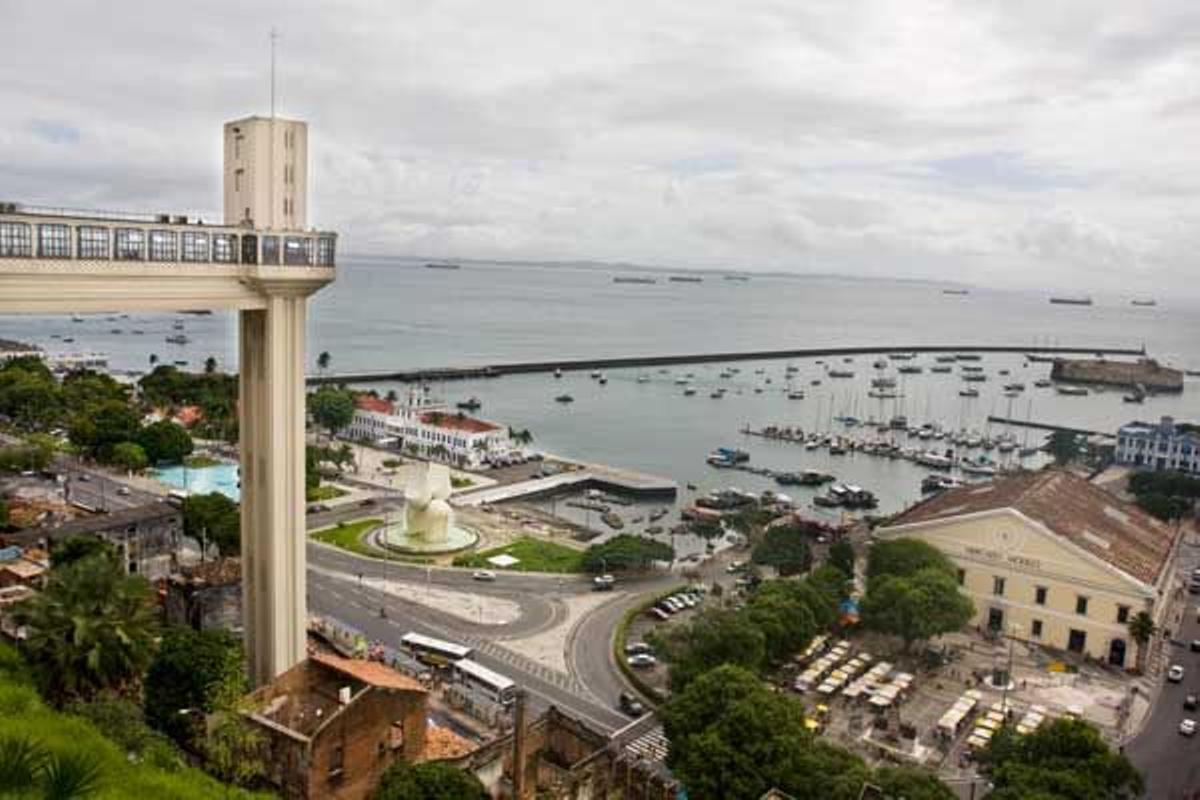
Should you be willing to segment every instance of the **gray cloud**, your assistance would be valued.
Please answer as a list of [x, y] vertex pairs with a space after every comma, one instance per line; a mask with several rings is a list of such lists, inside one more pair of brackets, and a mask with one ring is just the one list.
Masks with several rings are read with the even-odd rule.
[[1090, 287], [1195, 291], [1189, 273], [1200, 171], [1190, 147], [1200, 133], [1200, 107], [1192, 79], [1200, 62], [1200, 6], [1189, 0], [964, 3], [953, 0], [708, 3], [442, 0], [189, 4], [130, 0], [117, 4], [8, 0], [5, 12], [5, 79], [0, 88], [0, 195], [55, 205], [218, 213], [221, 122], [267, 110], [268, 29], [280, 28], [280, 111], [311, 122], [312, 222], [340, 230], [347, 250], [467, 257], [612, 259], [680, 266], [939, 276], [1007, 285], [1070, 285], [1086, 274]]

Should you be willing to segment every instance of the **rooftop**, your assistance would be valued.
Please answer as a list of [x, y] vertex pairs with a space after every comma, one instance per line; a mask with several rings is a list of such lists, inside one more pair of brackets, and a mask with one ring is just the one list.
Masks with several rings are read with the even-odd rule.
[[241, 576], [241, 567], [240, 560], [236, 558], [224, 558], [181, 568], [179, 572], [170, 576], [169, 581], [173, 584], [179, 585], [206, 586], [225, 586], [240, 582]]
[[364, 393], [356, 396], [355, 400], [355, 404], [358, 409], [382, 414], [390, 415], [394, 414], [394, 404], [384, 399], [371, 394]]
[[54, 528], [28, 528], [14, 534], [6, 535], [2, 538], [13, 542], [28, 543], [43, 538], [52, 541], [56, 541], [80, 534], [113, 530], [152, 521], [165, 520], [174, 517], [181, 519], [180, 510], [164, 502], [155, 502], [102, 514], [89, 515], [78, 517]]
[[420, 421], [425, 424], [448, 430], [460, 431], [468, 433], [484, 433], [502, 429], [499, 425], [459, 414], [454, 414], [434, 412], [429, 412], [420, 415]]
[[892, 521], [888, 528], [949, 519], [965, 515], [1007, 509], [1015, 510], [1132, 577], [1147, 584], [1155, 584], [1169, 563], [1175, 535], [1170, 527], [1082, 478], [1064, 470], [1048, 469], [946, 491], [917, 504]]
[[425, 693], [425, 689], [419, 682], [400, 673], [378, 662], [344, 658], [329, 653], [317, 652], [309, 656], [312, 661], [368, 685], [382, 688]]

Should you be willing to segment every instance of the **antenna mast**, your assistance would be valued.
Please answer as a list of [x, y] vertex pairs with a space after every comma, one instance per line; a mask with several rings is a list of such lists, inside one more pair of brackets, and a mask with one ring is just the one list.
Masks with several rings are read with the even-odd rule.
[[274, 119], [276, 115], [276, 43], [278, 36], [276, 29], [272, 27], [270, 33], [270, 46], [271, 60], [270, 83], [270, 98], [271, 118]]

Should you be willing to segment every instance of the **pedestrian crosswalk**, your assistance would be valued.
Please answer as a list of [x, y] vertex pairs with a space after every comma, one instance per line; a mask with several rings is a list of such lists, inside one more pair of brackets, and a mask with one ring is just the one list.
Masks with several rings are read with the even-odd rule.
[[645, 759], [655, 762], [664, 762], [668, 754], [669, 744], [662, 727], [658, 725], [642, 734], [625, 745], [626, 752], [639, 759]]
[[492, 641], [486, 641], [479, 637], [465, 637], [470, 645], [478, 652], [503, 663], [512, 666], [524, 674], [533, 676], [544, 682], [563, 690], [574, 693], [583, 692], [582, 686], [573, 677], [549, 667]]

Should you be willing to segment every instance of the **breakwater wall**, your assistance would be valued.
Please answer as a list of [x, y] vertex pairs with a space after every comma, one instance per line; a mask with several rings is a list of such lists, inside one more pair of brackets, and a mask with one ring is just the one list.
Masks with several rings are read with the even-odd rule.
[[1105, 355], [1145, 356], [1145, 349], [1102, 347], [1043, 347], [957, 344], [953, 345], [889, 345], [830, 347], [688, 354], [584, 358], [529, 362], [516, 362], [487, 365], [366, 371], [310, 375], [306, 379], [309, 384], [336, 383], [358, 383], [380, 381], [425, 382], [499, 377], [505, 375], [578, 371], [583, 370], [658, 367], [710, 363], [842, 357], [861, 355], [885, 355], [891, 353], [1020, 353], [1051, 356], [1078, 355], [1100, 356]]

